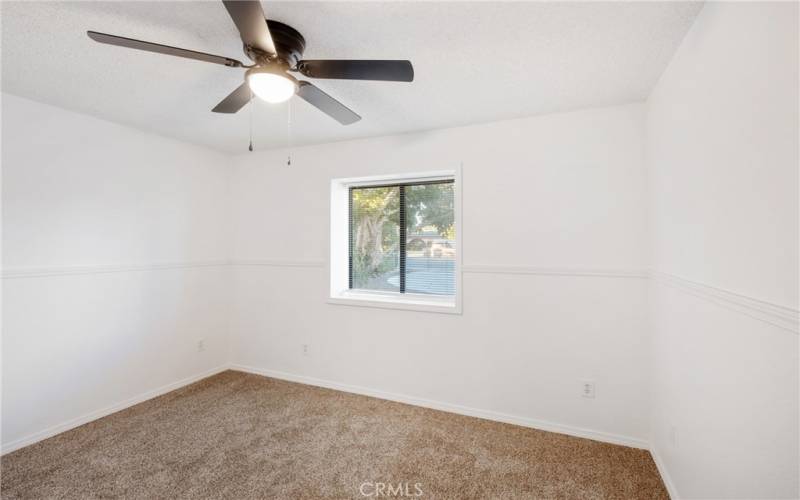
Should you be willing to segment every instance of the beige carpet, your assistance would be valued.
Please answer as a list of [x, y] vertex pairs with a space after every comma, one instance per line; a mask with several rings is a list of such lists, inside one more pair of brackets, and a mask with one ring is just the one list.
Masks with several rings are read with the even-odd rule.
[[242, 373], [228, 371], [2, 457], [2, 498], [123, 498], [164, 499], [168, 498], [283, 499], [336, 498], [403, 498], [400, 494], [418, 498], [475, 499], [587, 498], [650, 499], [668, 498], [650, 455], [645, 451], [457, 415]]

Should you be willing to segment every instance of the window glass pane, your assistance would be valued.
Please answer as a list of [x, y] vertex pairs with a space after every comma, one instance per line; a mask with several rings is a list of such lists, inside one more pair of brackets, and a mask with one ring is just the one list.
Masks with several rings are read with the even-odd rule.
[[352, 288], [357, 289], [395, 291], [399, 292], [400, 249], [399, 240], [400, 231], [399, 186], [377, 187], [352, 188], [351, 193], [351, 244]]
[[454, 199], [453, 182], [431, 184], [413, 185], [405, 187], [406, 213], [406, 293], [413, 293], [443, 295], [455, 295], [455, 254]]

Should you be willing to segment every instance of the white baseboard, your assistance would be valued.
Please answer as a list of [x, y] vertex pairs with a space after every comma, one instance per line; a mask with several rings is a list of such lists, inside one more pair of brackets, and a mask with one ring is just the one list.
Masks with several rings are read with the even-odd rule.
[[649, 451], [655, 463], [659, 473], [671, 499], [674, 500], [679, 500], [680, 497], [668, 471], [655, 446], [651, 445]]
[[168, 384], [105, 408], [76, 418], [2, 445], [0, 453], [3, 455], [72, 429], [111, 414], [180, 388], [229, 369], [228, 365], [222, 365], [193, 376]]
[[649, 449], [649, 443], [645, 440], [577, 427], [486, 410], [478, 409], [383, 391], [288, 373], [236, 364], [231, 364], [230, 369], [298, 383], [342, 391], [417, 406], [473, 417], [516, 425], [614, 444], [643, 449]]

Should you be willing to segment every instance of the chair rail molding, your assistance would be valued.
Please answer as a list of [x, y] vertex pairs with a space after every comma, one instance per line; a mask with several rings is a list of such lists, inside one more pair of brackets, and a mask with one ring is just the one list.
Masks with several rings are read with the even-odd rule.
[[75, 266], [28, 267], [8, 268], [2, 269], [2, 279], [11, 279], [79, 275], [150, 271], [195, 268], [203, 268], [227, 266], [230, 262], [226, 260], [210, 260], [208, 261], [162, 262], [146, 263], [89, 265]]
[[734, 292], [667, 273], [653, 270], [649, 273], [653, 282], [678, 289], [684, 292], [709, 301], [796, 334], [800, 334], [800, 310], [788, 307], [742, 294]]
[[[552, 267], [517, 266], [505, 266], [478, 264], [467, 264], [462, 267], [462, 274], [487, 274], [615, 278], [634, 279], [650, 279], [654, 282], [675, 288], [687, 293], [768, 323], [796, 334], [800, 334], [800, 310], [720, 288], [656, 270]], [[3, 280], [16, 279], [131, 272], [143, 272], [164, 270], [240, 266], [324, 269], [328, 264], [323, 260], [255, 259], [236, 259], [232, 260], [218, 260], [91, 265], [3, 268], [1, 276]]]
[[565, 276], [596, 277], [629, 278], [634, 278], [643, 279], [648, 277], [647, 271], [640, 269], [617, 269], [595, 268], [540, 267], [518, 266], [477, 265], [463, 265], [462, 272], [470, 274], [501, 274], [524, 275]]
[[290, 267], [313, 268], [324, 268], [327, 263], [323, 260], [299, 260], [277, 259], [237, 259], [229, 261], [232, 266], [255, 266], [278, 267]]

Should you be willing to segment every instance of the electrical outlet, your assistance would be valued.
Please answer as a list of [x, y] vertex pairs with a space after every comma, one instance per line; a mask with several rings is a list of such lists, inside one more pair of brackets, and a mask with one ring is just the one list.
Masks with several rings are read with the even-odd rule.
[[581, 383], [581, 396], [584, 398], [595, 399], [595, 382], [590, 380], [582, 380]]
[[198, 339], [197, 344], [197, 352], [201, 352], [205, 351], [205, 348], [204, 339]]
[[676, 427], [677, 426], [671, 425], [669, 426], [669, 430], [668, 437], [669, 443], [673, 448], [678, 446], [678, 431]]
[[308, 356], [309, 352], [309, 345], [307, 344], [302, 344], [302, 351], [304, 356]]

